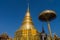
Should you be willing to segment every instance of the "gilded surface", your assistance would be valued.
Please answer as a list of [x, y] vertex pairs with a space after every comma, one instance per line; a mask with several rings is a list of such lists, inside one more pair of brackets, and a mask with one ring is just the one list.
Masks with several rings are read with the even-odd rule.
[[14, 40], [40, 40], [39, 34], [38, 33], [36, 29], [35, 30], [32, 20], [31, 16], [30, 18], [29, 6], [25, 16], [21, 26], [16, 32], [15, 35]]

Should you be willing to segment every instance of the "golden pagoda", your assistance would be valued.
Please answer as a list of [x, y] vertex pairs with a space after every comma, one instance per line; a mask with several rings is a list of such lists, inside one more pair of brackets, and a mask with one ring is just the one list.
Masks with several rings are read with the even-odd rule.
[[40, 40], [39, 32], [36, 30], [32, 21], [32, 19], [30, 15], [29, 5], [28, 4], [28, 8], [25, 16], [21, 26], [16, 32], [14, 38], [14, 40]]

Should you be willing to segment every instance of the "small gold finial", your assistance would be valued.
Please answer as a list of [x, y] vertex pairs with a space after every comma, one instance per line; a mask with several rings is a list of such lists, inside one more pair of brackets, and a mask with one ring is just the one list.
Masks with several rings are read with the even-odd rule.
[[28, 7], [27, 12], [25, 16], [30, 16], [29, 4], [28, 2]]

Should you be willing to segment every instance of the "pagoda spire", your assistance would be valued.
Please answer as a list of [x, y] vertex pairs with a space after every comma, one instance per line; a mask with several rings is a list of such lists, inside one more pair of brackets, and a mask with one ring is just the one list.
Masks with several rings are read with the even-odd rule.
[[27, 11], [25, 16], [30, 16], [30, 13], [29, 2], [28, 5]]
[[30, 11], [29, 4], [28, 2], [28, 7], [26, 13], [26, 14], [22, 23], [20, 30], [23, 29], [33, 29], [34, 27], [31, 16], [30, 15]]

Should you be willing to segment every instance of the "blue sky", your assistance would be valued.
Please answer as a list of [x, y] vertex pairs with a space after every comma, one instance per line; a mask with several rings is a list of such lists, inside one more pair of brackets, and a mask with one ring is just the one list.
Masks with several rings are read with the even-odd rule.
[[[19, 27], [20, 27], [24, 17], [26, 13], [27, 7], [27, 2], [28, 4], [27, 0], [0, 0], [0, 34], [4, 32], [6, 32], [9, 36], [14, 37], [14, 34]], [[31, 0], [29, 1], [30, 5], [30, 13], [34, 24], [36, 29], [40, 32], [41, 32], [42, 28], [42, 23], [43, 22], [39, 21], [38, 16], [41, 12], [47, 9], [54, 10], [55, 11], [57, 15], [56, 19], [50, 22], [51, 24], [52, 35], [54, 35], [54, 33], [58, 35], [59, 37], [60, 35], [60, 0]], [[47, 25], [44, 21], [44, 28], [46, 33], [48, 34], [48, 30]]]

